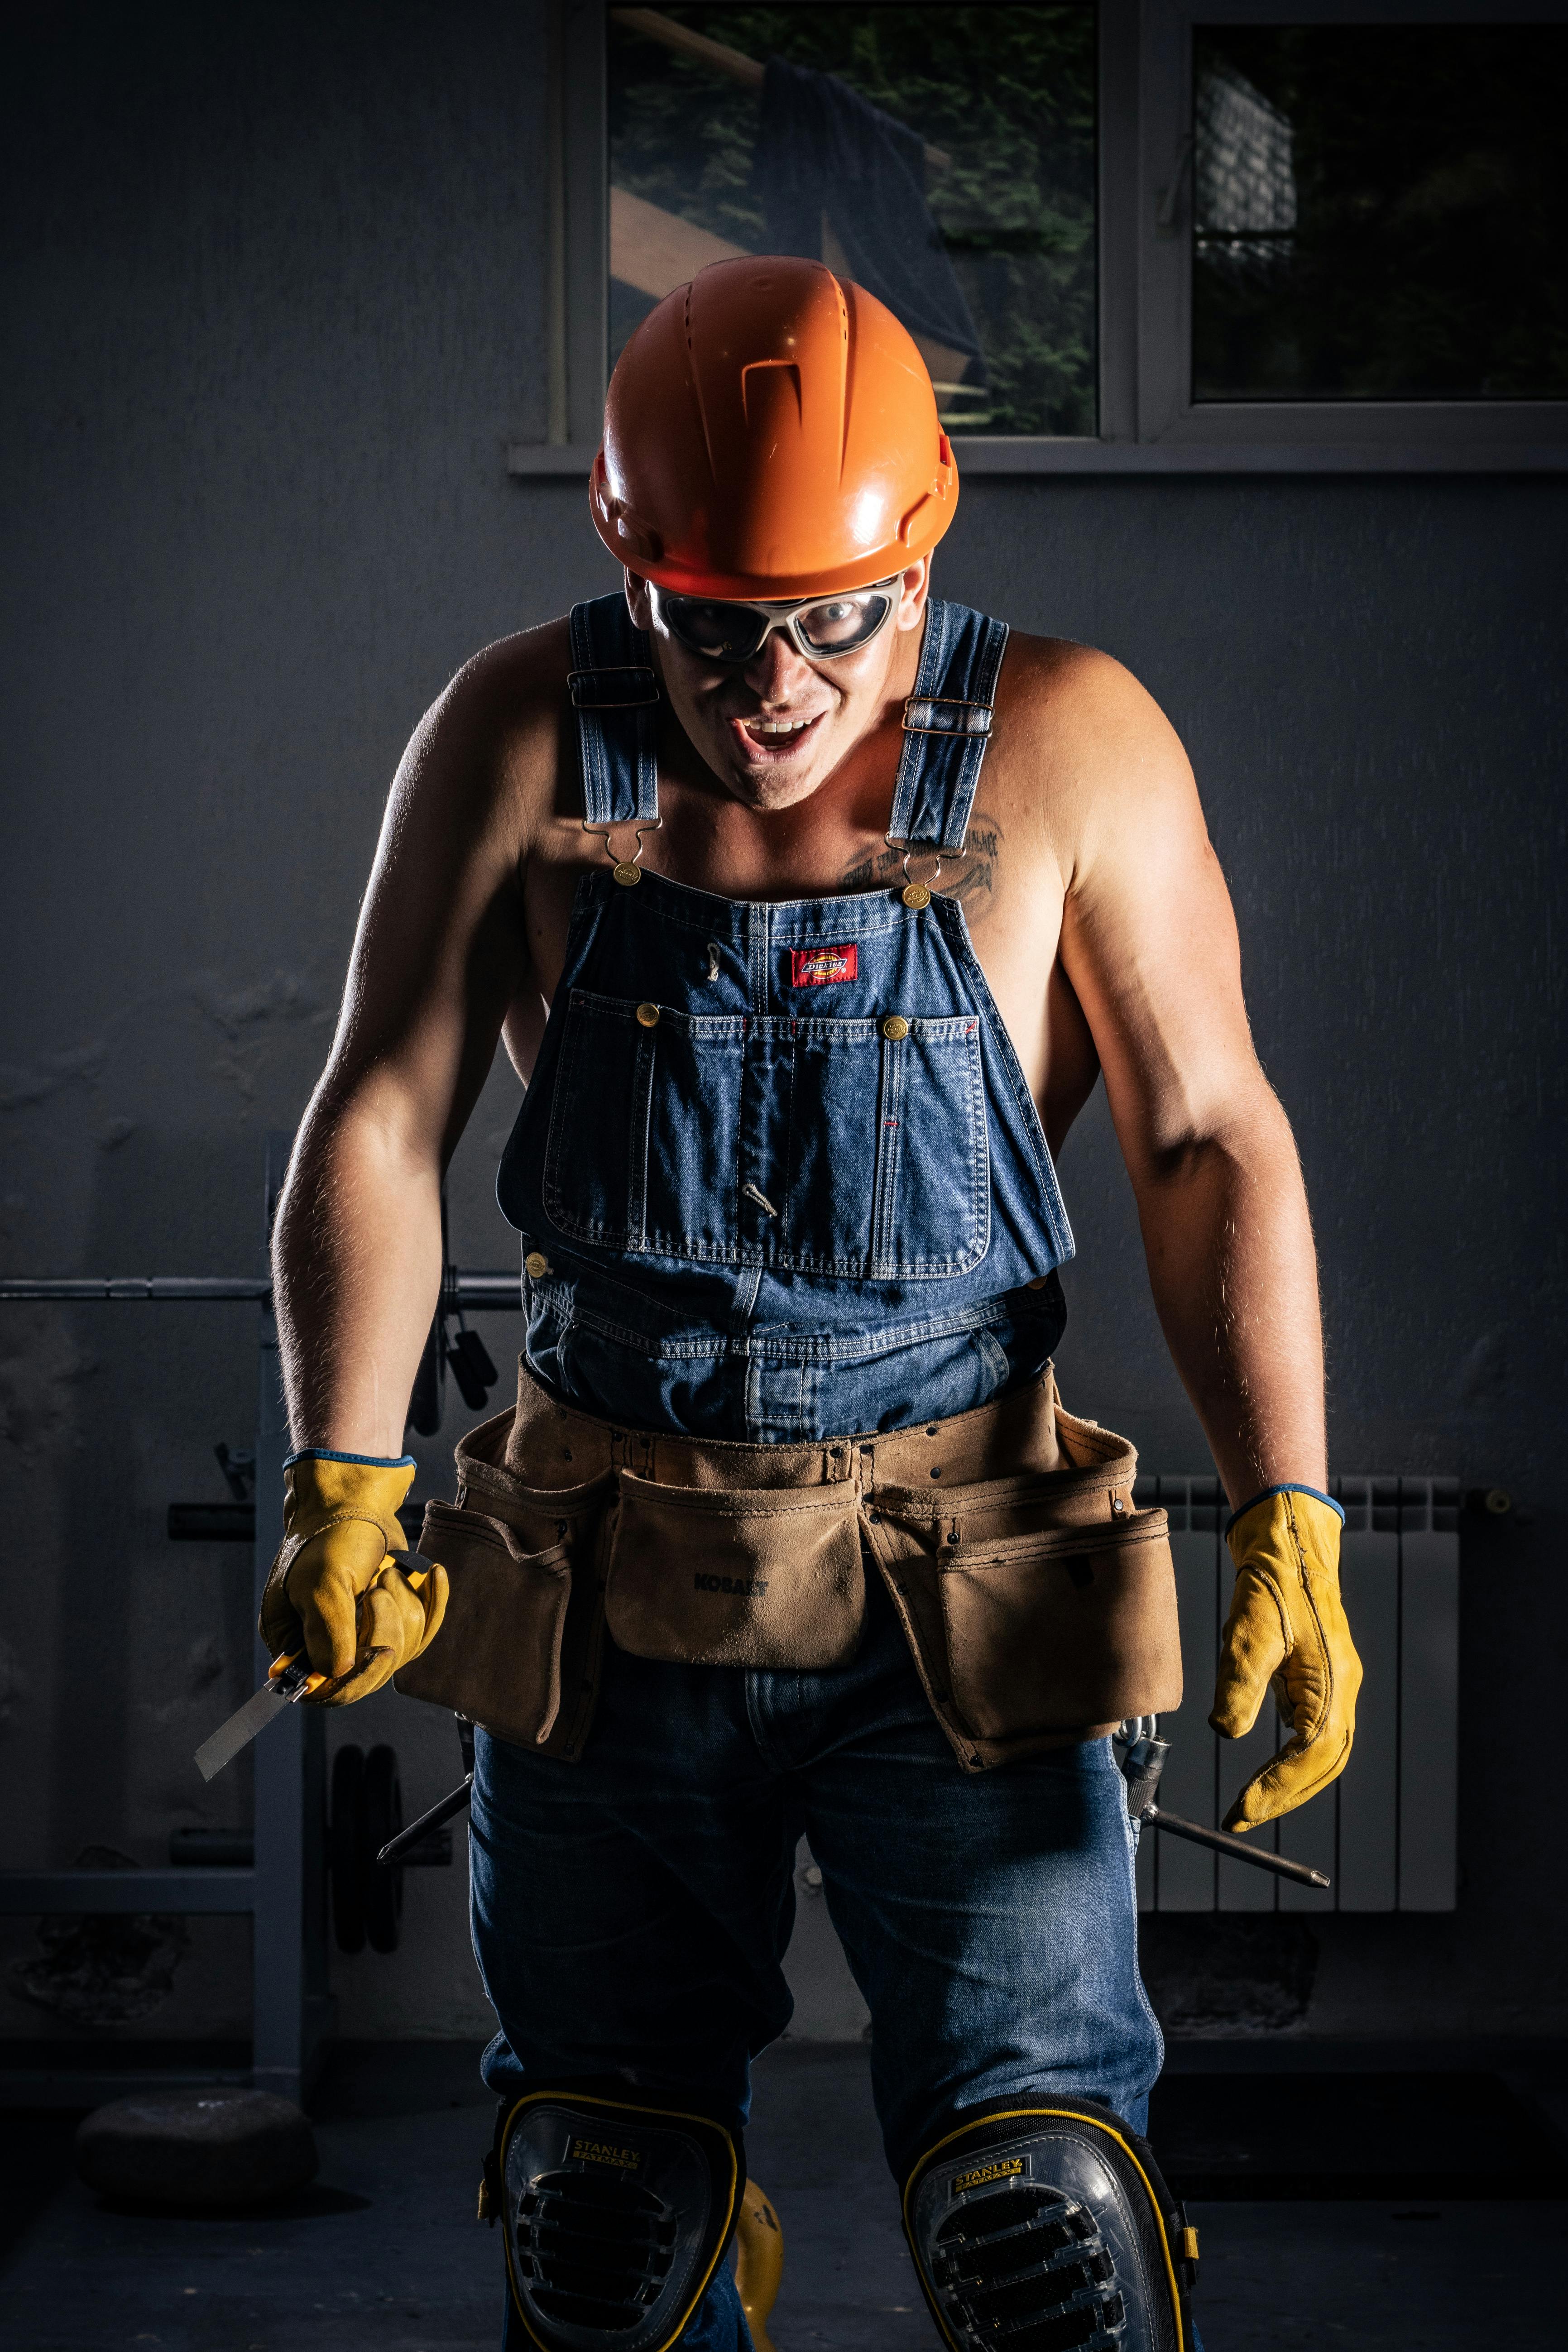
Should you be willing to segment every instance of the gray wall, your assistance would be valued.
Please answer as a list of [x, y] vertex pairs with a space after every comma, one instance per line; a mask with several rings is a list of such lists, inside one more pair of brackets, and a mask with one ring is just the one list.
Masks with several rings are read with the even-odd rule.
[[[14, 37], [5, 133], [5, 1038], [0, 1047], [0, 1262], [7, 1271], [247, 1271], [258, 1265], [264, 1132], [296, 1120], [321, 1060], [385, 783], [412, 722], [469, 650], [610, 583], [578, 483], [509, 482], [503, 445], [542, 432], [542, 22], [537, 8], [397, 5], [53, 11]], [[941, 562], [944, 592], [1116, 652], [1148, 683], [1188, 741], [1237, 900], [1258, 1045], [1297, 1124], [1322, 1245], [1338, 1465], [1446, 1472], [1512, 1489], [1533, 1521], [1466, 1535], [1461, 1755], [1463, 1895], [1454, 1918], [1322, 1921], [1309, 2025], [1341, 2032], [1562, 2030], [1562, 1834], [1524, 1749], [1555, 1712], [1568, 1608], [1560, 1577], [1563, 1332], [1562, 1003], [1563, 488], [1523, 480], [973, 482]], [[0, 1864], [65, 1864], [92, 1843], [156, 1863], [173, 1823], [243, 1818], [242, 1777], [201, 1790], [187, 1759], [248, 1675], [247, 1555], [163, 1541], [167, 1501], [221, 1496], [212, 1444], [244, 1444], [255, 1410], [252, 1313], [214, 1309], [0, 1309], [5, 1600], [0, 1611]], [[1151, 1465], [1194, 1467], [1204, 1454], [1148, 1307], [1128, 1192], [1097, 1099], [1067, 1150], [1063, 1176], [1080, 1244], [1061, 1375], [1074, 1404], [1134, 1434]], [[484, 2028], [457, 1871], [413, 1877], [404, 1952], [336, 1963], [348, 2031], [419, 2034]], [[153, 2035], [243, 2030], [247, 1997], [243, 1934], [198, 1922], [166, 1994], [113, 2030]], [[469, 1265], [511, 1260], [489, 1185], [516, 1088], [495, 1076], [453, 1171], [454, 1244]], [[396, 1738], [411, 1806], [453, 1776], [449, 1725], [384, 1698], [334, 1734]], [[853, 2031], [814, 1906], [797, 1968], [814, 2031]], [[0, 2036], [68, 2030], [0, 1983]], [[31, 1923], [0, 1923], [0, 1960], [39, 1958]], [[440, 1485], [460, 1405], [421, 1477]], [[518, 1341], [510, 1318], [489, 1330], [499, 1357]]]

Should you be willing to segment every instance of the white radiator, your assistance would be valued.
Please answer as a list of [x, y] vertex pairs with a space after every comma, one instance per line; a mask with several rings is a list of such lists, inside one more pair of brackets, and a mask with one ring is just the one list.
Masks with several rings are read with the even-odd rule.
[[[1272, 1830], [1249, 1833], [1331, 1875], [1331, 1891], [1311, 1889], [1145, 1830], [1138, 1865], [1140, 1908], [1163, 1912], [1247, 1911], [1437, 1912], [1455, 1907], [1460, 1486], [1455, 1479], [1341, 1477], [1331, 1489], [1347, 1514], [1342, 1552], [1345, 1605], [1364, 1670], [1352, 1756], [1342, 1778]], [[1208, 1727], [1218, 1639], [1234, 1577], [1221, 1531], [1229, 1510], [1215, 1478], [1162, 1476], [1139, 1479], [1135, 1502], [1168, 1510], [1178, 1590], [1186, 1696], [1183, 1708], [1160, 1723], [1172, 1746], [1158, 1800], [1173, 1812], [1215, 1827], [1243, 1782], [1266, 1762], [1285, 1737], [1270, 1706], [1246, 1739], [1222, 1742]]]

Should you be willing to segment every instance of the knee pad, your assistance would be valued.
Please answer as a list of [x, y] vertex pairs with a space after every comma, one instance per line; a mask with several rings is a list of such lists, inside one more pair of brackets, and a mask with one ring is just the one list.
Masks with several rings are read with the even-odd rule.
[[502, 2105], [481, 2195], [481, 2217], [502, 2222], [510, 2293], [528, 2340], [546, 2352], [658, 2352], [676, 2342], [707, 2290], [734, 2227], [746, 2177], [740, 2137], [708, 2116], [664, 2105], [614, 2082], [531, 2089]]
[[949, 2352], [1192, 2352], [1189, 2297], [1196, 2269], [1196, 2236], [1170, 2196], [1146, 2142], [1100, 2103], [1041, 2094], [988, 2102], [949, 2129], [916, 2161], [903, 2187], [904, 2226], [929, 2305]]

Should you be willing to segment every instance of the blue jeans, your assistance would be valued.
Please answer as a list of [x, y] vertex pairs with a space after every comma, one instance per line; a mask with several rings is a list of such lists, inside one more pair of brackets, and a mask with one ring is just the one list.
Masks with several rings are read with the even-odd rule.
[[[868, 1628], [854, 1662], [831, 1674], [750, 1671], [640, 1661], [607, 1647], [599, 1714], [582, 1763], [569, 1766], [478, 1734], [470, 1866], [475, 1948], [501, 2030], [484, 2055], [484, 2079], [501, 2095], [532, 2080], [619, 2073], [642, 2087], [693, 2096], [738, 2128], [749, 2111], [749, 2062], [788, 2025], [792, 2005], [781, 1965], [793, 1921], [795, 1843], [807, 1834], [834, 1924], [872, 2016], [872, 2084], [890, 2168], [900, 2178], [950, 2116], [991, 2096], [1055, 2091], [1102, 2099], [1142, 2132], [1163, 2048], [1138, 1973], [1132, 1840], [1121, 1779], [1106, 1740], [1084, 1743], [978, 1777], [962, 1773], [927, 1704], [879, 1578], [870, 1573]], [[727, 2273], [710, 2293], [680, 2341], [703, 2352], [750, 2352], [750, 2340]]]

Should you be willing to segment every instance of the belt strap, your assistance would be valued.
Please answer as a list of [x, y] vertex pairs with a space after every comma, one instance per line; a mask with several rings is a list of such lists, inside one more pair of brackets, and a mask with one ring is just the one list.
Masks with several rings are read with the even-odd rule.
[[1074, 1457], [1117, 1459], [1131, 1455], [1123, 1440], [1060, 1413], [1051, 1367], [1027, 1386], [996, 1402], [913, 1428], [792, 1444], [754, 1444], [637, 1429], [561, 1404], [539, 1383], [521, 1362], [517, 1408], [473, 1431], [459, 1448], [459, 1474], [467, 1447], [474, 1457], [498, 1463], [530, 1486], [571, 1487], [623, 1469], [659, 1484], [736, 1492], [812, 1488], [847, 1484], [863, 1495], [891, 1488], [939, 1496], [942, 1488], [1067, 1466], [1058, 1433], [1070, 1432]]

